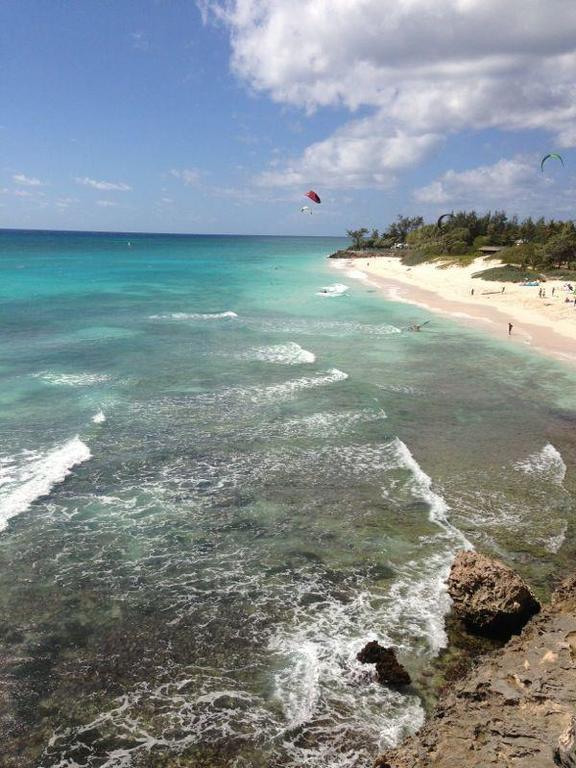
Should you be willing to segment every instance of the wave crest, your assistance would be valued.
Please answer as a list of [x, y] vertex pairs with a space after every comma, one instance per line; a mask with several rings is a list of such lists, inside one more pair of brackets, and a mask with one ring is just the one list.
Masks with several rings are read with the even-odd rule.
[[25, 451], [18, 454], [0, 459], [0, 532], [6, 528], [9, 519], [27, 510], [34, 501], [50, 494], [54, 486], [62, 482], [70, 473], [75, 466], [91, 459], [91, 452], [87, 445], [77, 436], [57, 447], [43, 453], [36, 451]]

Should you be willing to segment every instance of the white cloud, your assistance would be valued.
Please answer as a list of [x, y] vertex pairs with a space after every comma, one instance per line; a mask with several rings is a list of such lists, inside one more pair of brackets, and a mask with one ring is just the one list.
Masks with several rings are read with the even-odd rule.
[[395, 172], [419, 161], [431, 147], [438, 143], [440, 137], [435, 134], [410, 135], [399, 130], [391, 133], [385, 117], [379, 114], [372, 117], [350, 122], [327, 139], [310, 145], [299, 158], [287, 163], [283, 163], [262, 174], [257, 180], [259, 184], [267, 186], [290, 186], [322, 183], [323, 187], [344, 187], [353, 188], [390, 186], [395, 180]]
[[[254, 90], [266, 93], [275, 101], [310, 110], [325, 106], [373, 109], [373, 125], [380, 128], [381, 141], [370, 135], [356, 135], [352, 144], [346, 134], [357, 133], [359, 122], [353, 122], [314, 147], [337, 161], [330, 182], [344, 187], [367, 183], [387, 183], [391, 169], [402, 167], [389, 143], [397, 136], [406, 141], [408, 162], [417, 161], [439, 136], [465, 129], [497, 128], [507, 130], [543, 129], [551, 133], [555, 146], [576, 146], [576, 3], [572, 0], [393, 0], [256, 0], [198, 0], [205, 19], [215, 18], [230, 30], [233, 72]], [[281, 183], [321, 167], [312, 160], [309, 147], [301, 157], [263, 178]], [[376, 159], [374, 171], [369, 172], [370, 158]]]
[[468, 204], [481, 204], [485, 202], [505, 202], [517, 206], [518, 203], [546, 196], [551, 184], [549, 178], [542, 176], [536, 159], [517, 157], [510, 160], [502, 159], [496, 163], [460, 172], [450, 170], [428, 185], [416, 190], [413, 195], [419, 202], [433, 204], [455, 203], [459, 205]]
[[39, 191], [33, 191], [17, 189], [13, 191], [13, 195], [20, 198], [30, 198], [45, 197], [44, 193]]
[[191, 186], [195, 185], [199, 183], [201, 177], [201, 173], [196, 169], [172, 169], [169, 174], [176, 178], [181, 180], [186, 186]]
[[15, 183], [22, 186], [36, 187], [41, 186], [46, 186], [43, 182], [37, 178], [33, 177], [29, 177], [23, 174], [13, 174], [12, 178]]
[[76, 201], [74, 198], [64, 197], [66, 198], [58, 198], [55, 203], [55, 206], [62, 209], [66, 209], [67, 208]]
[[76, 177], [75, 180], [78, 184], [96, 189], [102, 191], [130, 191], [133, 187], [123, 182], [111, 182], [94, 180], [88, 177]]
[[107, 200], [97, 200], [96, 203], [99, 207], [108, 208], [112, 207], [116, 207], [119, 205], [116, 202]]

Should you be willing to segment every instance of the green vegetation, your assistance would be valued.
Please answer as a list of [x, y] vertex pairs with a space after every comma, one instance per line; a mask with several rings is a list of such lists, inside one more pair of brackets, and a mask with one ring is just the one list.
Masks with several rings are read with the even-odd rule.
[[496, 246], [503, 249], [487, 257], [496, 259], [514, 268], [507, 271], [500, 269], [498, 278], [488, 276], [494, 270], [487, 270], [481, 275], [486, 279], [520, 280], [533, 278], [548, 273], [573, 279], [576, 268], [576, 226], [574, 222], [540, 218], [536, 220], [529, 217], [520, 221], [516, 216], [509, 218], [503, 210], [480, 215], [475, 212], [453, 212], [440, 228], [437, 224], [425, 224], [422, 217], [408, 217], [400, 216], [382, 232], [367, 229], [349, 230], [348, 235], [353, 239], [353, 250], [376, 249], [394, 249], [405, 264], [410, 266], [429, 261], [439, 261], [443, 267], [453, 264], [468, 265], [477, 257], [483, 254], [480, 249], [487, 246]]
[[498, 267], [482, 270], [473, 274], [472, 277], [490, 281], [513, 282], [533, 281], [542, 277], [534, 272], [527, 271], [515, 266], [509, 265], [504, 265]]

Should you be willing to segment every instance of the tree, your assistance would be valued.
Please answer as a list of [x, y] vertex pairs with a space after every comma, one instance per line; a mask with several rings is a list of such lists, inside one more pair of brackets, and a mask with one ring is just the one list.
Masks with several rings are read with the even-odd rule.
[[423, 218], [421, 216], [413, 217], [406, 217], [399, 214], [397, 217], [396, 221], [391, 224], [386, 231], [386, 235], [395, 242], [404, 243], [409, 233], [423, 226], [424, 222]]
[[357, 230], [347, 230], [347, 235], [352, 239], [353, 243], [353, 250], [360, 250], [364, 248], [366, 244], [364, 238], [368, 232], [368, 228], [361, 228]]

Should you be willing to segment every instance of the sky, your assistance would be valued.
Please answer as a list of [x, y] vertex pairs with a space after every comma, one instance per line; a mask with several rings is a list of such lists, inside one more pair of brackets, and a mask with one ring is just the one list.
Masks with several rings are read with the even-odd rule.
[[[503, 209], [515, 214], [576, 219], [576, 3], [572, 0], [162, 0], [6, 0], [0, 3], [0, 228], [72, 229], [139, 232], [340, 235], [352, 227], [385, 228], [398, 214], [423, 215], [429, 222], [450, 209]], [[323, 201], [310, 215], [300, 213], [308, 189], [316, 189]], [[561, 152], [565, 165], [551, 159], [542, 174], [539, 160], [548, 152]]]

